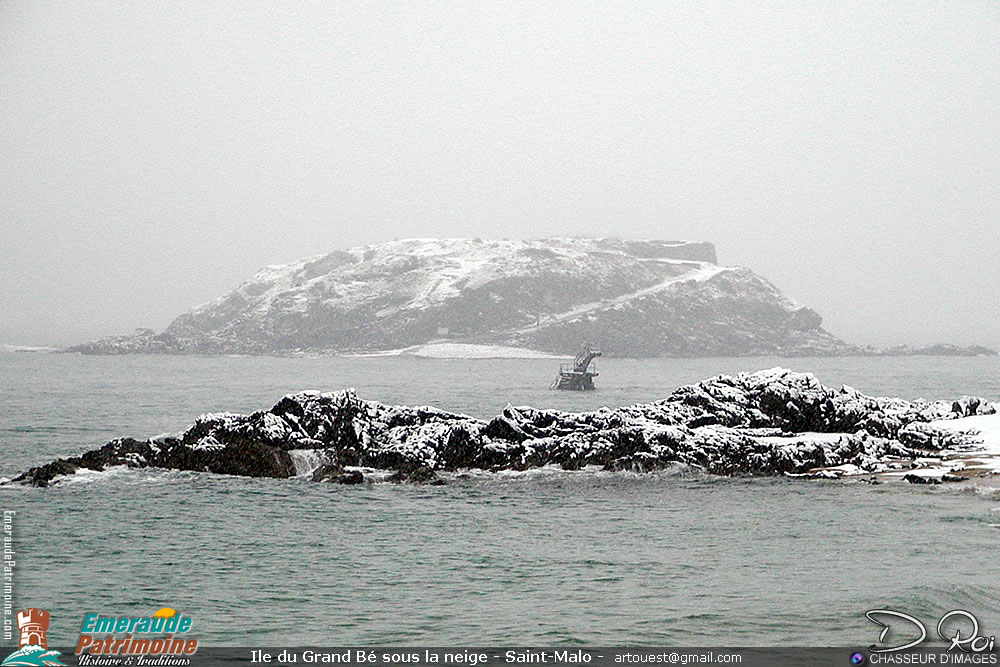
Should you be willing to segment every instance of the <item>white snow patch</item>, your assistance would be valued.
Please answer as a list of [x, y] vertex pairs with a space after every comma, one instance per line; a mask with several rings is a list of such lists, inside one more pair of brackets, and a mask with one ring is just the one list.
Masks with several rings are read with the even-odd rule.
[[[756, 440], [777, 444], [814, 443], [829, 443], [836, 442], [844, 437], [849, 437], [850, 434], [844, 433], [806, 432], [792, 434], [779, 436], [755, 436]], [[842, 467], [836, 466], [829, 469]]]
[[58, 348], [47, 346], [38, 346], [20, 345], [4, 344], [3, 347], [4, 351], [9, 352], [57, 352]]
[[211, 434], [200, 439], [196, 443], [187, 446], [194, 451], [218, 451], [226, 449], [226, 445], [222, 444]]
[[812, 470], [805, 473], [784, 473], [788, 477], [800, 478], [804, 477], [824, 479], [839, 479], [846, 476], [853, 476], [866, 474], [866, 471], [853, 464], [841, 464], [843, 465], [831, 466]]
[[531, 359], [561, 359], [566, 357], [546, 353], [526, 348], [458, 343], [429, 343], [400, 349], [353, 355], [357, 357], [408, 356], [439, 359], [514, 359], [518, 358]]
[[991, 414], [966, 417], [956, 419], [932, 421], [930, 425], [940, 430], [958, 433], [967, 433], [972, 436], [972, 440], [977, 441], [974, 445], [977, 449], [971, 452], [963, 450], [960, 455], [965, 467], [972, 467], [984, 469], [991, 473], [1000, 473], [1000, 414]]
[[575, 319], [591, 312], [621, 306], [642, 297], [667, 290], [679, 284], [690, 281], [703, 282], [715, 277], [721, 273], [736, 270], [736, 268], [716, 265], [711, 263], [682, 260], [669, 260], [659, 259], [655, 261], [683, 266], [690, 266], [694, 269], [680, 275], [671, 277], [661, 282], [645, 288], [613, 298], [584, 304], [558, 314], [544, 317], [536, 324], [516, 330], [517, 333], [526, 333], [552, 324]]

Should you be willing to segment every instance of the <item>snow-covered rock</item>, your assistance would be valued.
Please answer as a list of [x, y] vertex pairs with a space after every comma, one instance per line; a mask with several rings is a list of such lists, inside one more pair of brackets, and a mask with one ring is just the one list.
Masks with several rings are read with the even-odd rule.
[[488, 422], [430, 407], [393, 406], [359, 398], [353, 390], [330, 393], [302, 392], [285, 396], [269, 410], [245, 415], [217, 413], [200, 416], [183, 434], [146, 440], [118, 439], [85, 454], [33, 468], [13, 481], [40, 486], [81, 469], [100, 470], [114, 466], [171, 468], [250, 476], [314, 478], [318, 481], [358, 482], [357, 467], [398, 471], [388, 479], [399, 481], [435, 481], [437, 471], [467, 468], [522, 470], [551, 464], [574, 470], [595, 465], [611, 470], [642, 472], [681, 464], [719, 475], [809, 475], [838, 477], [847, 474], [908, 471], [930, 462], [950, 473], [963, 468], [963, 461], [972, 461], [979, 470], [991, 472], [1000, 468], [993, 463], [1000, 457], [1000, 419], [995, 405], [980, 399], [928, 402], [869, 396], [847, 387], [825, 387], [812, 375], [778, 368], [733, 376], [719, 376], [680, 388], [663, 401], [583, 413], [509, 406]]
[[554, 238], [541, 240], [411, 239], [349, 249], [264, 269], [231, 292], [177, 317], [162, 334], [147, 329], [69, 348], [82, 353], [284, 353], [307, 352], [358, 353], [425, 349], [441, 351], [440, 343], [468, 345], [448, 352], [494, 356], [502, 349], [572, 355], [583, 341], [598, 341], [609, 356], [820, 355], [860, 353], [822, 329], [820, 315], [784, 297], [778, 289], [748, 269], [719, 266], [711, 243]]

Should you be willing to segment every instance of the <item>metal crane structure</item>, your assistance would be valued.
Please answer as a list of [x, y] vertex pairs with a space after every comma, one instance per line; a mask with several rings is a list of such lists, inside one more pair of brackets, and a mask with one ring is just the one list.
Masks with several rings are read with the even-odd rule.
[[579, 391], [595, 389], [593, 378], [598, 375], [595, 365], [591, 365], [594, 359], [602, 355], [601, 351], [592, 344], [587, 343], [576, 356], [572, 364], [561, 364], [558, 376], [554, 382], [550, 385], [550, 389], [571, 390]]

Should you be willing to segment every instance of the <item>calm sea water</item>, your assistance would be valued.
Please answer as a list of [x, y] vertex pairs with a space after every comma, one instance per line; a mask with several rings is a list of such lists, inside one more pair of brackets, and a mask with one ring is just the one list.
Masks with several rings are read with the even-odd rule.
[[[194, 617], [199, 636], [215, 645], [479, 644], [868, 645], [877, 635], [863, 612], [876, 607], [899, 608], [932, 623], [956, 606], [978, 614], [989, 634], [1000, 634], [1000, 578], [996, 566], [1000, 498], [990, 491], [772, 479], [718, 479], [696, 474], [640, 476], [589, 472], [536, 471], [523, 474], [457, 476], [444, 487], [314, 485], [298, 480], [262, 480], [160, 471], [130, 471], [86, 478], [47, 490], [0, 488], [2, 507], [17, 510], [17, 604], [49, 609], [56, 643], [73, 642], [83, 612], [141, 616], [167, 605]], [[548, 392], [557, 362], [550, 360], [432, 360], [399, 358], [87, 357], [54, 354], [0, 353], [0, 476], [10, 477], [32, 464], [89, 449], [119, 435], [144, 436], [181, 430], [202, 411], [265, 409], [290, 390], [355, 388], [365, 397], [392, 403], [429, 404], [486, 418], [510, 403], [581, 410], [659, 399], [678, 386], [716, 374], [781, 365], [814, 372], [828, 385], [847, 383], [869, 393], [938, 399], [974, 394], [1000, 401], [1000, 360], [983, 358], [604, 360], [596, 393]]]

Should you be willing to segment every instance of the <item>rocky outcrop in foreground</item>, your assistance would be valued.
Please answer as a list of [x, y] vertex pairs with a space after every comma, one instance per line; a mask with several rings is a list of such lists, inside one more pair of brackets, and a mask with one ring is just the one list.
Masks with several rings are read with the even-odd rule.
[[914, 467], [910, 462], [948, 450], [975, 447], [975, 435], [940, 426], [963, 417], [997, 414], [996, 405], [976, 398], [929, 402], [867, 396], [847, 386], [836, 389], [820, 384], [813, 375], [775, 369], [731, 376], [719, 376], [675, 390], [665, 401], [579, 413], [509, 406], [489, 422], [428, 407], [392, 406], [359, 398], [352, 390], [330, 393], [302, 392], [286, 396], [269, 410], [246, 415], [226, 413], [204, 415], [179, 436], [143, 440], [117, 439], [94, 451], [35, 467], [13, 481], [42, 487], [81, 469], [100, 470], [113, 466], [154, 467], [256, 477], [306, 477], [319, 482], [360, 483], [378, 469], [381, 480], [435, 482], [439, 471], [473, 468], [497, 471], [555, 465], [570, 470], [597, 465], [609, 470], [643, 472], [681, 463], [718, 475], [802, 474], [835, 467], [873, 473]]

